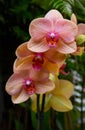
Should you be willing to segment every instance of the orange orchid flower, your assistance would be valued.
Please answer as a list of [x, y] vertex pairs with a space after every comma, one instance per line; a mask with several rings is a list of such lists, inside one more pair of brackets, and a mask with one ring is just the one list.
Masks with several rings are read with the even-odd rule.
[[[68, 80], [58, 79], [57, 76], [55, 76], [51, 75], [50, 79], [55, 83], [55, 88], [51, 91], [46, 93], [45, 105], [44, 110], [45, 111], [50, 110], [48, 109], [52, 108], [57, 111], [60, 112], [64, 112], [72, 110], [73, 107], [71, 101], [70, 102], [70, 97], [72, 96], [74, 88], [73, 84], [69, 81]], [[32, 101], [32, 110], [35, 111], [37, 110], [36, 105], [36, 95], [34, 95], [31, 97]], [[40, 98], [40, 101], [43, 101], [42, 100], [42, 94]], [[41, 106], [41, 102], [40, 103]]]
[[21, 71], [17, 73], [14, 73], [8, 80], [6, 84], [6, 90], [8, 94], [12, 96], [12, 102], [16, 104], [24, 102], [30, 98], [34, 93], [39, 94], [41, 94], [46, 93], [46, 92], [51, 90], [54, 89], [55, 86], [53, 82], [49, 79], [48, 78], [49, 75], [48, 75], [47, 71], [43, 70], [43, 72], [37, 72], [33, 70], [23, 70], [25, 71]]
[[30, 24], [29, 28], [29, 32], [31, 36], [30, 42], [29, 40], [27, 47], [28, 45], [28, 49], [34, 52], [44, 52], [50, 49], [51, 48], [55, 48], [56, 50], [57, 51], [64, 54], [67, 54], [75, 52], [77, 48], [75, 40], [75, 38], [77, 34], [78, 28], [77, 30], [77, 25], [71, 21], [63, 18], [63, 17], [59, 11], [55, 10], [53, 10], [53, 9], [49, 11], [45, 16], [46, 17], [34, 19]]
[[45, 52], [41, 53], [38, 52], [38, 53], [33, 52], [28, 49], [27, 46], [27, 42], [26, 42], [22, 44], [17, 48], [16, 52], [16, 56], [19, 57], [15, 60], [14, 65], [14, 72], [19, 70], [28, 69], [31, 67], [32, 67], [36, 70], [39, 70], [44, 67], [47, 68], [48, 71], [53, 73], [57, 73], [59, 72], [59, 68], [64, 62], [66, 58], [66, 55], [64, 54], [62, 54], [58, 52], [53, 48]]

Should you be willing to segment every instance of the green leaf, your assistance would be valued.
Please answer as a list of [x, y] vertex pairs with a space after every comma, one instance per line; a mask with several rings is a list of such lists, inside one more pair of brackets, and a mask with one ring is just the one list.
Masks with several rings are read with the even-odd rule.
[[76, 15], [78, 20], [81, 22], [81, 21], [84, 22], [85, 22], [85, 1], [81, 0], [74, 0], [73, 10]]
[[71, 5], [67, 2], [63, 0], [56, 0], [58, 1], [55, 0], [53, 4], [53, 8], [57, 9], [58, 10], [65, 16], [71, 16], [72, 12], [72, 10]]
[[16, 36], [22, 39], [25, 41], [27, 41], [29, 37], [29, 34], [22, 30], [19, 26], [15, 26], [14, 28], [13, 26], [13, 30], [15, 33], [16, 34], [18, 35]]

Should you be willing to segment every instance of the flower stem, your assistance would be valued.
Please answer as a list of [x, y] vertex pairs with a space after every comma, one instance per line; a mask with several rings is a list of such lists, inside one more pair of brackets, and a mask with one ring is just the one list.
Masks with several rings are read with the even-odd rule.
[[42, 127], [44, 115], [44, 110], [45, 98], [45, 94], [43, 94], [41, 107], [41, 111], [40, 108], [39, 104], [40, 100], [40, 95], [37, 95], [37, 114], [38, 122], [38, 126], [37, 130], [42, 130]]
[[81, 118], [80, 116], [81, 122], [81, 127], [80, 125], [81, 130], [84, 130], [84, 116], [83, 109], [84, 105], [83, 107], [84, 103], [83, 105], [84, 93], [85, 81], [84, 76], [85, 78], [85, 75], [83, 75], [83, 83], [81, 93], [81, 106], [80, 104], [81, 110], [81, 116], [80, 114]]
[[43, 114], [44, 110], [45, 100], [45, 94], [43, 94], [42, 103], [41, 111]]
[[40, 109], [39, 103], [40, 99], [40, 95], [38, 93], [37, 95], [37, 113], [39, 113]]

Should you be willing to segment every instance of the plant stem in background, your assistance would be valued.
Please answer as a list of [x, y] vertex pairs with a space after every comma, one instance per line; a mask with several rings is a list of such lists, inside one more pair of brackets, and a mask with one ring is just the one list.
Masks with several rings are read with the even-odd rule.
[[84, 63], [81, 57], [80, 58], [81, 67], [82, 75], [82, 80], [83, 78], [82, 83], [81, 96], [81, 106], [80, 104], [81, 110], [80, 117], [81, 121], [80, 130], [84, 130], [84, 121], [83, 123], [84, 119], [84, 115], [83, 110], [84, 104], [83, 103], [84, 95], [85, 81], [85, 70], [83, 65]]
[[56, 121], [56, 112], [52, 109], [50, 109], [50, 126], [52, 130], [59, 130], [59, 128]]
[[42, 130], [42, 127], [44, 115], [44, 110], [45, 98], [45, 94], [43, 94], [41, 106], [41, 110], [40, 107], [40, 95], [37, 95], [37, 116], [38, 122], [38, 126], [37, 130]]
[[85, 75], [83, 75], [83, 83], [81, 91], [81, 118], [80, 116], [81, 120], [81, 127], [80, 125], [81, 130], [84, 130], [84, 124], [83, 119], [84, 119], [83, 106], [84, 108], [83, 104], [84, 92], [85, 81], [84, 77], [85, 79]]
[[65, 129], [66, 130], [73, 130], [73, 127], [71, 114], [70, 112], [66, 112], [65, 114], [64, 112], [64, 118], [65, 124], [64, 122], [65, 126], [64, 125]]
[[81, 122], [81, 127], [80, 125], [81, 130], [84, 130], [83, 121], [84, 116], [83, 115], [83, 87], [82, 85], [81, 96], [81, 116], [80, 114], [81, 118], [80, 116]]

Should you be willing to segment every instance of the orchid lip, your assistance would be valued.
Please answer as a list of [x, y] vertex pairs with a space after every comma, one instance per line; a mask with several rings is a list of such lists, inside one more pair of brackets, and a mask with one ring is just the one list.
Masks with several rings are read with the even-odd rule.
[[41, 70], [42, 66], [44, 62], [44, 59], [42, 53], [36, 53], [32, 61], [33, 62], [32, 65], [35, 70]]
[[26, 81], [25, 79], [24, 86], [24, 90], [30, 95], [34, 94], [36, 90], [35, 85], [33, 80], [29, 79], [27, 79]]
[[52, 47], [56, 47], [59, 39], [59, 35], [57, 33], [53, 32], [50, 32], [52, 33], [48, 33], [46, 36], [46, 39], [49, 46]]

